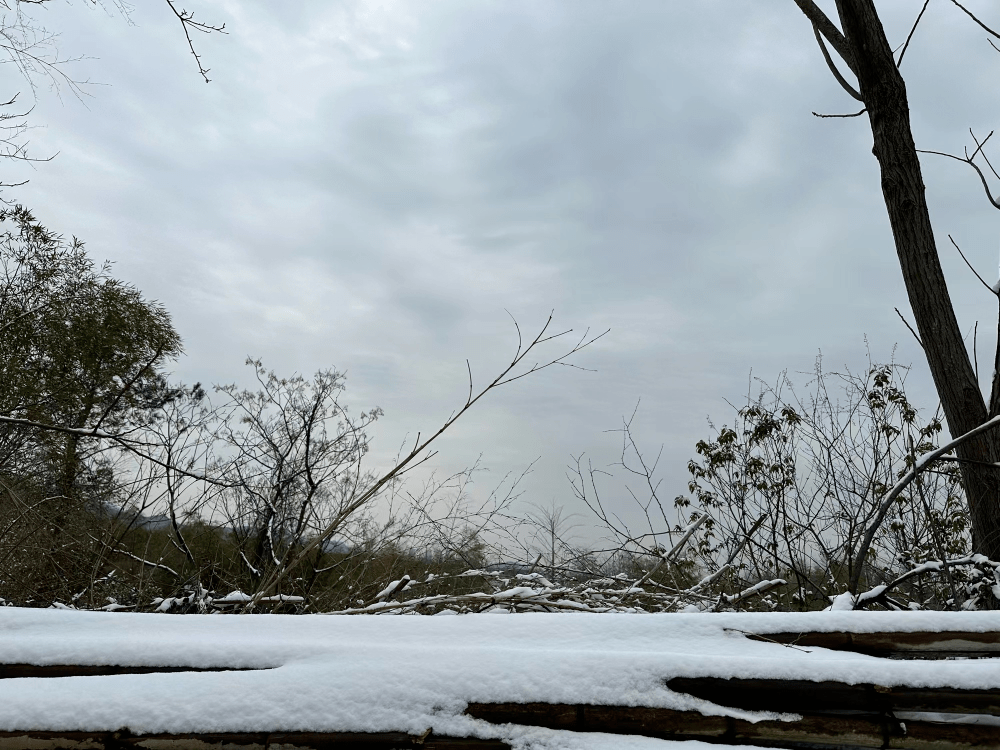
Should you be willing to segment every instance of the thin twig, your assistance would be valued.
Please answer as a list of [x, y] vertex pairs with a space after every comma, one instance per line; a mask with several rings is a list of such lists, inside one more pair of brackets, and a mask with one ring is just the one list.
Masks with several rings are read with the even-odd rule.
[[974, 338], [973, 346], [974, 368], [975, 379], [977, 383], [979, 382], [978, 363], [977, 340], [978, 320], [974, 322], [973, 340]]
[[968, 267], [982, 284], [986, 288], [993, 294], [1000, 297], [1000, 292], [992, 288], [981, 276], [972, 265], [949, 233], [948, 237], [952, 244], [958, 252]]
[[867, 530], [857, 552], [851, 583], [851, 591], [856, 590], [867, 554], [877, 530], [881, 525], [894, 500], [926, 467], [949, 451], [976, 436], [1000, 425], [1000, 415], [992, 418], [946, 444], [922, 456], [914, 465], [882, 498], [874, 519]]
[[518, 326], [519, 347], [516, 354], [504, 370], [454, 413], [429, 437], [415, 445], [413, 449], [360, 495], [353, 499], [337, 515], [313, 540], [305, 545], [292, 558], [293, 548], [289, 547], [279, 564], [243, 609], [244, 613], [252, 611], [257, 602], [299, 565], [321, 542], [335, 531], [346, 519], [377, 496], [386, 486], [397, 479], [417, 458], [426, 449], [487, 394], [493, 390], [526, 376], [557, 364], [573, 366], [565, 362], [566, 358], [589, 346], [608, 333], [610, 329], [596, 336], [589, 337], [589, 329], [569, 351], [543, 364], [534, 363], [526, 372], [516, 375], [510, 375], [538, 345], [569, 334], [572, 329], [555, 334], [548, 334], [555, 313], [551, 311], [546, 322], [533, 340], [522, 351], [520, 330]]
[[195, 21], [193, 12], [182, 9], [178, 10], [173, 0], [166, 0], [167, 4], [181, 24], [191, 53], [196, 61], [200, 74], [206, 83], [211, 82], [207, 75], [210, 70], [203, 67], [200, 55], [196, 52], [190, 32], [191, 28], [207, 34], [215, 32], [225, 34], [225, 24], [217, 26]]
[[964, 12], [976, 23], [987, 32], [994, 37], [1000, 39], [1000, 33], [998, 33], [987, 26], [981, 21], [971, 12], [956, 0], [952, 0], [950, 1]]
[[920, 338], [916, 332], [910, 325], [898, 308], [894, 308], [897, 314], [900, 318], [906, 327], [908, 328], [915, 338], [918, 344], [923, 348], [922, 342]]
[[897, 68], [900, 68], [906, 51], [921, 19], [929, 4], [929, 0], [925, 0], [924, 4], [913, 25], [907, 37], [897, 63]]
[[818, 118], [853, 118], [858, 117], [866, 113], [868, 109], [864, 108], [857, 113], [843, 114], [828, 114], [818, 113], [814, 111], [811, 113]]
[[929, 150], [916, 149], [918, 153], [924, 153], [938, 155], [953, 159], [968, 164], [976, 171], [980, 178], [988, 199], [994, 207], [1000, 209], [1000, 201], [994, 198], [990, 190], [989, 185], [984, 174], [977, 164], [970, 158], [966, 156], [965, 158], [944, 152]]

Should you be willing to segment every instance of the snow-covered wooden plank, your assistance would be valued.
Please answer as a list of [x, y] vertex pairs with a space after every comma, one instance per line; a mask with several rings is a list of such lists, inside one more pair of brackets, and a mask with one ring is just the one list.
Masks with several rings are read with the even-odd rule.
[[[607, 735], [636, 735], [674, 741], [699, 741], [727, 747], [746, 746], [787, 748], [791, 750], [890, 748], [901, 750], [971, 750], [975, 748], [997, 747], [1000, 728], [996, 724], [956, 723], [960, 721], [974, 722], [976, 717], [956, 716], [954, 721], [931, 721], [928, 716], [894, 716], [883, 713], [834, 712], [805, 714], [792, 721], [763, 720], [753, 721], [730, 716], [707, 716], [699, 712], [645, 707], [507, 703], [503, 704], [470, 704], [466, 711], [471, 716], [497, 724], [509, 723]], [[822, 706], [817, 698], [816, 709]]]
[[47, 678], [149, 674], [187, 672], [249, 671], [268, 667], [197, 666], [140, 666], [118, 665], [66, 664], [39, 665], [35, 664], [0, 664], [0, 679], [35, 678]]
[[942, 658], [965, 657], [969, 658], [1000, 657], [1000, 631], [984, 632], [957, 631], [919, 632], [806, 632], [744, 633], [752, 640], [792, 645], [803, 648], [816, 647], [855, 652], [875, 656], [895, 658]]
[[511, 745], [497, 740], [412, 735], [399, 732], [373, 733], [330, 732], [326, 733], [230, 733], [133, 735], [127, 732], [1, 732], [0, 737], [0, 750], [269, 750], [509, 750]]
[[841, 682], [769, 679], [735, 679], [688, 677], [679, 677], [668, 680], [667, 685], [671, 690], [695, 696], [721, 705], [756, 711], [781, 711], [797, 713], [815, 713], [821, 711], [855, 711], [878, 713], [907, 711], [967, 714], [991, 714], [1000, 716], [1000, 689], [966, 690], [941, 687], [936, 688], [888, 687], [870, 683], [850, 684]]

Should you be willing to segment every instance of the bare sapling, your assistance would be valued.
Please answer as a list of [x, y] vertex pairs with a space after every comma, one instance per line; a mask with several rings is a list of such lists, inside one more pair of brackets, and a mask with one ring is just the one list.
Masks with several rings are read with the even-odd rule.
[[246, 612], [253, 611], [258, 601], [273, 591], [278, 584], [297, 568], [350, 517], [377, 497], [381, 491], [408, 471], [429, 460], [436, 454], [428, 450], [434, 442], [490, 392], [525, 377], [557, 365], [582, 369], [567, 360], [603, 336], [606, 332], [593, 336], [587, 331], [567, 350], [556, 356], [534, 362], [523, 371], [518, 371], [541, 346], [569, 335], [573, 329], [550, 334], [553, 317], [551, 313], [547, 320], [533, 339], [527, 342], [522, 337], [519, 325], [514, 321], [518, 337], [518, 346], [509, 364], [489, 382], [477, 391], [474, 386], [471, 367], [467, 361], [468, 379], [468, 391], [464, 404], [447, 419], [428, 437], [421, 439], [421, 432], [417, 435], [412, 449], [399, 459], [394, 466], [350, 496], [337, 513], [313, 539], [298, 549], [289, 548], [275, 566], [273, 571], [261, 584], [245, 608]]

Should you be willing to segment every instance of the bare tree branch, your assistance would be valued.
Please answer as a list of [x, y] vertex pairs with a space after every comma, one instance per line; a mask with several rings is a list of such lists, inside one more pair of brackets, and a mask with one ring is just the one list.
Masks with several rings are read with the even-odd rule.
[[824, 114], [813, 111], [812, 114], [819, 118], [853, 118], [858, 117], [866, 113], [868, 109], [864, 108], [857, 113], [843, 114]]
[[793, 0], [815, 27], [837, 52], [855, 75], [857, 71], [851, 51], [845, 36], [830, 20], [822, 10], [811, 0]]
[[436, 432], [421, 442], [417, 442], [412, 450], [362, 493], [353, 499], [308, 543], [292, 558], [293, 549], [289, 547], [279, 564], [271, 575], [260, 587], [242, 611], [250, 612], [263, 597], [305, 560], [307, 556], [335, 532], [345, 520], [379, 494], [384, 488], [395, 480], [439, 437], [489, 392], [528, 375], [558, 364], [572, 366], [564, 361], [570, 356], [589, 346], [609, 332], [607, 331], [591, 338], [587, 332], [568, 352], [543, 364], [535, 363], [525, 372], [515, 375], [511, 374], [538, 345], [569, 334], [572, 329], [555, 334], [548, 334], [553, 318], [551, 313], [537, 335], [526, 347], [522, 346], [518, 327], [519, 343], [518, 350], [509, 365], [475, 395], [469, 395], [463, 407], [449, 417]]
[[925, 0], [924, 4], [913, 25], [907, 37], [897, 62], [897, 68], [901, 66], [904, 57], [914, 33], [928, 6], [930, 0]]
[[983, 151], [983, 147], [993, 135], [992, 131], [981, 143], [970, 129], [970, 133], [978, 146], [971, 156], [966, 152], [965, 157], [960, 157], [944, 152], [918, 149], [917, 152], [943, 156], [949, 158], [968, 164], [974, 169], [980, 178], [983, 187], [988, 199], [993, 206], [1000, 209], [1000, 199], [994, 198], [985, 175], [979, 166], [974, 161], [975, 157], [981, 153], [992, 171], [992, 166]]
[[877, 530], [884, 520], [893, 502], [908, 485], [935, 460], [944, 455], [949, 451], [976, 436], [1000, 425], [1000, 414], [942, 446], [922, 456], [914, 465], [883, 497], [873, 521], [867, 530], [856, 555], [850, 588], [856, 591], [862, 572], [865, 559]]
[[181, 23], [189, 49], [195, 60], [200, 74], [206, 83], [211, 82], [207, 75], [210, 70], [203, 67], [200, 55], [196, 52], [191, 35], [191, 29], [207, 34], [215, 32], [226, 34], [224, 22], [220, 27], [194, 20], [194, 13], [183, 9], [178, 10], [173, 0], [166, 0], [167, 5]]
[[865, 103], [860, 94], [854, 87], [850, 85], [837, 68], [828, 51], [824, 43], [818, 27], [814, 25], [814, 34], [823, 56], [831, 72], [837, 81], [850, 96], [860, 102]]
[[162, 468], [169, 468], [181, 475], [221, 487], [228, 487], [233, 485], [205, 475], [190, 472], [180, 467], [171, 465], [142, 450], [138, 447], [147, 445], [147, 443], [132, 440], [122, 434], [110, 433], [93, 428], [73, 428], [42, 423], [31, 420], [0, 415], [0, 423], [9, 424], [65, 434], [77, 437], [109, 440], [121, 446], [138, 457], [148, 460]]
[[901, 313], [898, 308], [894, 308], [897, 314], [905, 325], [913, 335], [919, 345], [923, 348], [923, 344], [919, 336], [913, 328]]
[[948, 237], [951, 242], [960, 255], [967, 266], [973, 273], [983, 286], [993, 294], [1000, 297], [1000, 293], [985, 281], [968, 260], [960, 248], [949, 233]]
[[977, 24], [988, 33], [994, 37], [1000, 39], [1000, 34], [987, 26], [971, 12], [956, 0], [951, 0], [952, 3], [964, 12]]

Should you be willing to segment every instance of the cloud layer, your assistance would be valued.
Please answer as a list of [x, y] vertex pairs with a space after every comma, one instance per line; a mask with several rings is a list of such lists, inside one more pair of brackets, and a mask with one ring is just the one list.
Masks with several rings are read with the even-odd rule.
[[[873, 358], [913, 362], [918, 401], [935, 406], [919, 351], [892, 309], [908, 310], [882, 202], [867, 119], [816, 119], [809, 112], [847, 112], [855, 106], [826, 71], [808, 24], [792, 3], [553, 0], [251, 3], [219, 0], [194, 7], [200, 19], [226, 23], [229, 34], [196, 40], [214, 82], [199, 80], [176, 20], [155, 2], [135, 9], [133, 25], [81, 3], [47, 14], [67, 52], [98, 56], [75, 64], [74, 75], [108, 84], [90, 87], [86, 104], [40, 91], [33, 119], [47, 126], [32, 133], [32, 151], [59, 157], [31, 171], [8, 167], [7, 180], [31, 176], [15, 194], [51, 227], [86, 240], [91, 251], [172, 311], [189, 353], [175, 368], [179, 379], [217, 383], [243, 380], [247, 354], [286, 374], [333, 365], [348, 372], [353, 402], [387, 409], [374, 459], [386, 463], [404, 435], [434, 427], [465, 398], [467, 357], [479, 382], [503, 365], [517, 343], [508, 312], [531, 332], [555, 309], [558, 326], [612, 332], [574, 361], [595, 372], [557, 369], [517, 382], [484, 404], [441, 445], [443, 469], [468, 465], [481, 452], [496, 476], [542, 457], [525, 488], [532, 502], [572, 501], [563, 470], [571, 455], [590, 452], [599, 466], [614, 461], [614, 429], [641, 399], [638, 433], [653, 454], [663, 445], [663, 494], [667, 500], [684, 491], [693, 443], [709, 434], [705, 416], [724, 424], [753, 374], [771, 381], [783, 370], [809, 370], [821, 350], [828, 368], [865, 367], [867, 338]], [[930, 7], [904, 63], [919, 147], [956, 152], [999, 121], [993, 86], [1000, 57], [960, 11]], [[958, 163], [926, 157], [925, 176], [940, 240], [950, 231], [987, 277], [996, 263], [995, 217], [974, 180]], [[962, 324], [992, 328], [991, 302], [957, 258], [942, 251]], [[890, 39], [902, 42], [921, 4], [898, 2], [883, 11]], [[6, 86], [22, 86], [11, 68]]]

